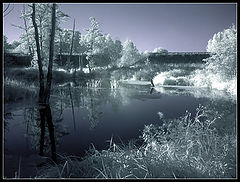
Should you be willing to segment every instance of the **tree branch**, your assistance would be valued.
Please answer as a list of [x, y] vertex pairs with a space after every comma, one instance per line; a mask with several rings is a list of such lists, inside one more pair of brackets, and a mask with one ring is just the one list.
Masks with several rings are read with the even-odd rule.
[[12, 8], [6, 15], [5, 13], [4, 17], [8, 15], [9, 13], [10, 15], [10, 13], [14, 8], [14, 4]]
[[10, 2], [5, 9], [3, 13], [5, 13], [8, 9], [10, 5]]

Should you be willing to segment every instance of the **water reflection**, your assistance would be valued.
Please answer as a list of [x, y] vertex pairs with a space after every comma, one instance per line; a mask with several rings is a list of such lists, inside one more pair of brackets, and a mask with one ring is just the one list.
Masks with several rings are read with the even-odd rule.
[[[57, 108], [59, 107], [52, 106], [52, 109], [49, 105], [40, 106], [36, 105], [25, 106], [23, 113], [24, 122], [23, 123], [25, 126], [25, 134], [27, 150], [39, 151], [39, 155], [42, 156], [47, 156], [50, 152], [52, 160], [56, 162], [56, 148], [60, 145], [62, 141], [62, 137], [69, 134], [67, 127], [62, 123], [63, 121], [62, 112], [63, 114], [63, 108], [61, 109]], [[52, 114], [52, 110], [53, 108], [53, 116]]]
[[[124, 143], [134, 138], [138, 138], [144, 126], [153, 123], [160, 124], [158, 112], [162, 112], [167, 119], [177, 118], [184, 115], [186, 110], [194, 114], [195, 110], [200, 103], [205, 106], [215, 114], [223, 116], [217, 119], [216, 123], [224, 134], [223, 129], [231, 128], [235, 125], [236, 107], [236, 103], [232, 103], [223, 92], [216, 93], [210, 90], [198, 89], [171, 88], [157, 87], [151, 89], [149, 85], [122, 85], [112, 79], [97, 79], [89, 81], [77, 81], [53, 88], [50, 106], [45, 107], [41, 107], [34, 105], [26, 105], [23, 109], [23, 114], [22, 118], [14, 118], [10, 121], [9, 130], [10, 130], [6, 136], [6, 146], [10, 149], [5, 154], [14, 153], [14, 155], [20, 153], [22, 154], [29, 153], [28, 148], [31, 148], [31, 152], [43, 156], [50, 156], [52, 160], [56, 160], [56, 153], [82, 156], [92, 143], [98, 149], [104, 149], [107, 145], [106, 140], [108, 140], [113, 136], [119, 136]], [[22, 146], [12, 147], [17, 143], [15, 138], [19, 139], [24, 138], [18, 143]], [[14, 123], [18, 124], [22, 122], [22, 127], [15, 127]], [[26, 138], [22, 137], [23, 133]]]
[[52, 121], [52, 117], [51, 110], [49, 105], [47, 105], [42, 108], [40, 106], [39, 110], [41, 123], [40, 124], [41, 131], [40, 140], [40, 151], [39, 153], [42, 157], [44, 154], [44, 149], [45, 131], [45, 123], [47, 123], [49, 136], [50, 140], [51, 149], [52, 159], [55, 163], [56, 161], [56, 146], [54, 132], [54, 126]]

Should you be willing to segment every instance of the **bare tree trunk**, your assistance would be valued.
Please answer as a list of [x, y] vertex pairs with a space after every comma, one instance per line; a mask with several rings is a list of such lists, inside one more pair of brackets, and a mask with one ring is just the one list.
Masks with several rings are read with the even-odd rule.
[[93, 64], [93, 40], [90, 45], [90, 47], [88, 51], [89, 51], [90, 55], [88, 55], [88, 59], [86, 60], [88, 60], [88, 64], [89, 72], [90, 74], [92, 70], [91, 67]]
[[71, 56], [72, 58], [73, 46], [74, 37], [75, 27], [75, 20], [74, 18], [73, 31], [72, 38], [70, 50], [68, 60], [68, 68], [70, 66]]
[[52, 160], [55, 162], [57, 162], [56, 153], [56, 143], [54, 133], [54, 127], [52, 119], [51, 109], [49, 105], [48, 105], [44, 108], [39, 109], [41, 123], [40, 124], [41, 129], [40, 144], [40, 151], [39, 153], [42, 157], [44, 154], [44, 147], [45, 129], [45, 124], [47, 121], [48, 130], [50, 141], [52, 157]]
[[42, 23], [42, 17], [39, 18], [40, 34], [40, 49], [42, 58], [44, 59], [43, 52], [43, 37], [42, 28], [43, 30]]
[[83, 69], [83, 53], [81, 53], [81, 72]]
[[60, 60], [59, 61], [61, 62], [61, 66], [63, 66], [62, 59], [62, 38], [61, 31], [59, 31], [60, 43], [59, 49], [60, 47], [59, 54], [59, 58]]
[[89, 62], [88, 66], [89, 70], [89, 73], [91, 73], [91, 69], [90, 62]]
[[[32, 53], [33, 49], [32, 51], [31, 49], [29, 38], [29, 34], [28, 31], [27, 22], [25, 17], [23, 17], [25, 29], [27, 36], [27, 40], [29, 51], [31, 57], [33, 57], [33, 51]], [[25, 16], [25, 5], [23, 5], [23, 13]]]
[[80, 53], [78, 56], [78, 67], [80, 70]]
[[47, 76], [47, 81], [45, 90], [44, 95], [44, 101], [47, 105], [49, 102], [51, 88], [52, 74], [53, 57], [54, 55], [54, 41], [55, 33], [56, 17], [56, 5], [57, 4], [53, 3], [52, 10], [52, 23], [51, 27], [50, 42], [49, 59], [48, 71]]
[[75, 29], [75, 20], [74, 18], [73, 31], [72, 38], [70, 52], [70, 56], [72, 56], [73, 48], [74, 37]]
[[35, 3], [33, 3], [32, 6], [32, 11], [33, 9], [32, 16], [32, 20], [35, 32], [35, 38], [37, 50], [38, 61], [36, 62], [38, 62], [39, 74], [39, 81], [40, 85], [39, 96], [39, 102], [41, 103], [43, 102], [44, 86], [44, 74], [42, 68], [42, 61], [40, 51], [39, 39], [38, 28], [36, 23], [35, 12]]

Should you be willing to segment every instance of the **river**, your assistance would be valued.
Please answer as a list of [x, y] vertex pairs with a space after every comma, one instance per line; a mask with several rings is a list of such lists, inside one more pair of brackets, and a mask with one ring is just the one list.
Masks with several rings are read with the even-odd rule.
[[[145, 125], [152, 124], [162, 124], [162, 120], [159, 116], [160, 111], [163, 115], [163, 119], [172, 119], [184, 116], [186, 110], [194, 114], [199, 105], [205, 106], [208, 110], [217, 115], [221, 115], [221, 117], [215, 121], [215, 125], [220, 133], [231, 132], [234, 130], [236, 123], [236, 101], [232, 100], [225, 92], [207, 89], [202, 89], [190, 87], [182, 88], [175, 87], [169, 88], [160, 87], [151, 89], [149, 85], [134, 84], [125, 85], [117, 84], [113, 82], [105, 84], [95, 80], [84, 85], [78, 84], [68, 84], [60, 86], [54, 86], [51, 96], [50, 108], [47, 111], [37, 105], [34, 98], [21, 101], [17, 103], [6, 103], [3, 112], [7, 114], [5, 118], [4, 137], [4, 177], [10, 178], [15, 177], [35, 177], [38, 167], [43, 165], [54, 158], [53, 152], [58, 153], [55, 157], [57, 161], [64, 155], [84, 156], [89, 148], [93, 146], [98, 150], [107, 149], [111, 137], [115, 143], [126, 143], [131, 140], [138, 140]], [[48, 113], [43, 120], [44, 114]]]

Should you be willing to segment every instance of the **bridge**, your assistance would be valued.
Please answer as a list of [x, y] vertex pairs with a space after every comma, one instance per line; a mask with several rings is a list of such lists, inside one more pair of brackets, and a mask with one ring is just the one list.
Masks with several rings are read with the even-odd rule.
[[149, 61], [153, 63], [200, 63], [204, 62], [202, 60], [207, 58], [210, 57], [210, 53], [208, 52], [170, 52], [166, 53], [150, 53], [148, 57]]

